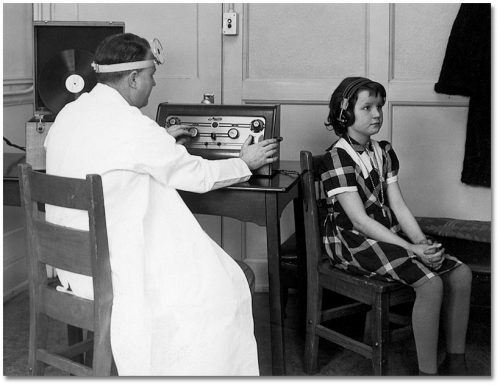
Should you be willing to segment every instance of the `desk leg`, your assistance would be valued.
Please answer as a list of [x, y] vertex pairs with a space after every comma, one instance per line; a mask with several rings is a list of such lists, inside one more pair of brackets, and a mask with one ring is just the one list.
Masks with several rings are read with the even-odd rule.
[[307, 289], [307, 265], [306, 260], [305, 237], [304, 219], [301, 187], [299, 183], [299, 198], [295, 198], [293, 202], [294, 208], [295, 229], [296, 239], [296, 245], [298, 261], [297, 269], [298, 289], [298, 298], [300, 326], [300, 330], [305, 332], [306, 322], [306, 305], [307, 301], [306, 297]]
[[279, 252], [280, 248], [280, 227], [277, 200], [277, 194], [273, 193], [266, 193], [266, 225], [267, 243], [268, 265], [269, 289], [271, 338], [272, 360], [272, 375], [286, 375], [284, 347], [284, 334], [283, 319], [281, 301], [280, 258]]

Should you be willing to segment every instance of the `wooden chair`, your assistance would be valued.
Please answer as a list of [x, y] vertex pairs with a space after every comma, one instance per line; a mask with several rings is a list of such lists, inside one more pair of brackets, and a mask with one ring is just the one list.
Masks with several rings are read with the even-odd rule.
[[[110, 343], [110, 321], [113, 298], [103, 195], [101, 179], [99, 175], [87, 175], [86, 180], [58, 177], [32, 171], [31, 166], [23, 163], [20, 167], [20, 184], [21, 198], [26, 220], [29, 291], [30, 298], [29, 369], [30, 375], [43, 375], [46, 366], [52, 366], [74, 375], [87, 376], [110, 376], [112, 364], [112, 355]], [[65, 292], [57, 291], [47, 277], [46, 265], [93, 277], [94, 301], [86, 299]], [[48, 351], [47, 346], [47, 323], [49, 318], [58, 320], [76, 329], [82, 329], [94, 332], [87, 334], [88, 338], [59, 351]], [[89, 231], [82, 231], [52, 224], [44, 219], [44, 204], [88, 211], [89, 220]], [[91, 368], [77, 360], [85, 352], [89, 352], [92, 359]]]
[[[413, 288], [397, 283], [391, 283], [350, 274], [332, 266], [322, 247], [322, 238], [320, 227], [326, 217], [326, 202], [318, 198], [320, 176], [318, 170], [320, 157], [313, 157], [309, 151], [301, 151], [300, 158], [302, 174], [303, 200], [307, 257], [307, 312], [305, 352], [305, 371], [312, 375], [317, 369], [319, 337], [324, 338], [345, 348], [358, 353], [372, 360], [373, 374], [378, 375], [386, 374], [387, 368], [388, 346], [390, 338], [389, 322], [402, 320], [398, 317], [390, 317], [389, 307], [415, 300]], [[367, 319], [370, 344], [357, 340], [338, 331], [336, 324], [330, 321], [355, 313], [368, 311], [372, 314]], [[349, 298], [352, 302], [327, 309], [323, 309], [323, 293], [325, 289]], [[404, 330], [407, 332], [412, 329], [407, 325]]]

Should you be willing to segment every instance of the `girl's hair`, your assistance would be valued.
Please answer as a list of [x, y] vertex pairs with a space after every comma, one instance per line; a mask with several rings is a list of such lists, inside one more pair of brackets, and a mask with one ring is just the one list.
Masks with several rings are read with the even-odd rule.
[[[152, 56], [150, 46], [147, 40], [131, 33], [123, 33], [109, 36], [102, 41], [96, 49], [94, 60], [96, 64], [106, 65], [107, 64], [114, 64], [132, 62], [146, 60]], [[113, 83], [132, 71], [128, 70], [126, 71], [107, 73], [97, 73], [96, 75], [98, 82], [107, 83]]]
[[[340, 137], [347, 133], [347, 128], [354, 123], [354, 107], [356, 103], [359, 92], [365, 90], [369, 91], [370, 95], [381, 96], [385, 104], [386, 94], [386, 89], [379, 83], [366, 78], [358, 77], [347, 77], [342, 81], [334, 91], [331, 97], [329, 105], [329, 113], [325, 125], [327, 128], [331, 126], [335, 133]], [[360, 86], [355, 88], [345, 94], [346, 89], [355, 82], [363, 79], [367, 81]], [[349, 99], [347, 109], [343, 111], [341, 107], [343, 99], [348, 94], [352, 95]], [[340, 121], [339, 119], [341, 112], [344, 121]]]

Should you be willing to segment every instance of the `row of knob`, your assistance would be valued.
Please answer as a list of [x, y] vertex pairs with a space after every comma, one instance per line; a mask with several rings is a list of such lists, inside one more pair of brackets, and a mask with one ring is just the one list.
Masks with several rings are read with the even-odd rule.
[[[261, 119], [256, 119], [251, 122], [250, 130], [255, 133], [261, 132], [264, 128], [264, 123]], [[231, 139], [235, 139], [239, 137], [239, 131], [235, 128], [230, 128], [227, 133], [227, 136], [231, 138]], [[167, 128], [173, 125], [177, 125], [181, 124], [180, 118], [174, 117], [167, 120]], [[195, 137], [199, 136], [199, 130], [195, 127], [189, 127], [188, 131], [191, 137]], [[210, 134], [210, 135], [213, 140], [216, 140], [218, 134], [214, 132]], [[219, 127], [219, 122], [212, 122], [212, 127], [215, 128]]]

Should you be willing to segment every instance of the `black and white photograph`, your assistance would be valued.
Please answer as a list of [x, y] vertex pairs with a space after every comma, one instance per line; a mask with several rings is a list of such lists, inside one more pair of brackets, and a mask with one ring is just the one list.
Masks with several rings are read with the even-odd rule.
[[3, 50], [3, 379], [61, 376], [192, 379], [379, 379], [383, 377], [472, 380], [493, 378], [495, 296], [492, 272], [493, 167], [492, 136], [494, 4], [442, 2], [256, 2], [245, 3], [211, 2], [2, 2]]

